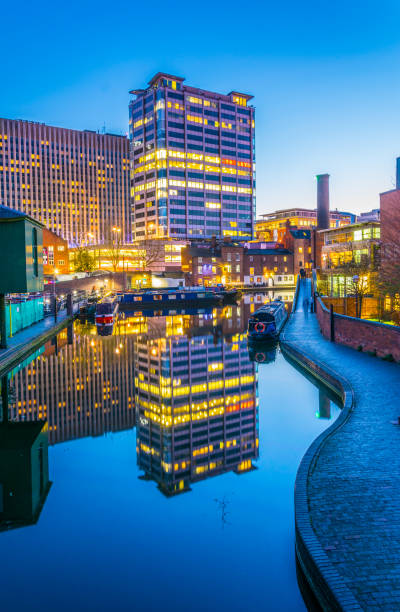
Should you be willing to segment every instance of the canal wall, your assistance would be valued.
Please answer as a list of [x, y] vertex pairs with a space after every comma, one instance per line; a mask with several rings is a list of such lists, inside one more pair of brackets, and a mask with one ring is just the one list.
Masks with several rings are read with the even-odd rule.
[[[322, 296], [322, 300], [325, 306], [329, 309], [332, 303], [335, 313], [345, 315], [351, 317], [356, 317], [356, 307], [358, 307], [357, 301], [355, 297], [332, 297]], [[361, 309], [361, 318], [366, 319], [370, 318], [375, 319], [379, 318], [379, 313], [381, 309], [381, 305], [378, 298], [368, 297], [363, 297]]]
[[[367, 352], [383, 358], [400, 362], [400, 326], [396, 326], [357, 318], [344, 315], [333, 312], [333, 327], [331, 323], [331, 313], [319, 296], [315, 300], [316, 313], [320, 329], [325, 338], [331, 339], [335, 342], [345, 345], [357, 350]], [[333, 332], [333, 337], [331, 338], [331, 329]]]
[[331, 388], [342, 398], [343, 408], [337, 420], [314, 441], [303, 458], [298, 471], [295, 488], [296, 555], [304, 575], [322, 610], [386, 610], [391, 612], [400, 608], [400, 427], [396, 425], [399, 409], [397, 402], [392, 400], [400, 395], [400, 374], [399, 366], [326, 340], [321, 333], [316, 315], [303, 311], [304, 298], [311, 296], [311, 282], [300, 286], [297, 309], [291, 316], [281, 338], [282, 352]]
[[112, 273], [111, 272], [106, 274], [93, 275], [81, 278], [76, 278], [69, 280], [55, 282], [55, 285], [48, 285], [45, 290], [51, 293], [55, 290], [55, 292], [58, 296], [65, 295], [74, 291], [88, 291], [104, 289], [119, 291], [126, 289], [128, 285], [127, 282], [127, 274], [122, 272]]

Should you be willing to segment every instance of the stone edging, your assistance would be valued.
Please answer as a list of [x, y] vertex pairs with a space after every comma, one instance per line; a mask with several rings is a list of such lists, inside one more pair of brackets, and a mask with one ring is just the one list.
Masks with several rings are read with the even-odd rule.
[[306, 452], [301, 461], [296, 477], [294, 497], [295, 515], [296, 555], [305, 577], [323, 610], [327, 612], [345, 610], [362, 610], [360, 605], [332, 563], [319, 542], [311, 523], [308, 500], [308, 480], [314, 469], [321, 450], [328, 438], [336, 433], [348, 420], [354, 408], [354, 392], [347, 380], [322, 362], [317, 362], [286, 340], [283, 333], [281, 341], [282, 352], [286, 354], [315, 377], [334, 390], [342, 399], [343, 407], [340, 414], [333, 424], [316, 438]]

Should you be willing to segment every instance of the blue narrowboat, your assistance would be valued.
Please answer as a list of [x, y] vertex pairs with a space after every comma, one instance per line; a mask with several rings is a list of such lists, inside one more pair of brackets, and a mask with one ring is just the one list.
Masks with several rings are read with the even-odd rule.
[[160, 310], [159, 309], [170, 308], [174, 306], [190, 305], [194, 306], [200, 304], [214, 304], [219, 305], [222, 301], [222, 296], [213, 291], [201, 289], [178, 289], [165, 291], [155, 290], [150, 290], [134, 292], [125, 292], [121, 294], [120, 303], [120, 310], [141, 310], [147, 308]]
[[280, 332], [284, 325], [287, 319], [287, 314], [284, 303], [279, 300], [275, 300], [264, 305], [255, 312], [253, 314], [249, 319], [248, 324], [248, 337], [252, 340], [266, 340], [275, 339], [279, 337]]

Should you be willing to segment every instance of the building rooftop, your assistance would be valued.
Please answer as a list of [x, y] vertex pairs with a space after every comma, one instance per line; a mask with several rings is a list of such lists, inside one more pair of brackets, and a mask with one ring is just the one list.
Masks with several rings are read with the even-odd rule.
[[291, 254], [293, 253], [289, 250], [285, 248], [259, 249], [261, 248], [257, 249], [247, 249], [245, 250], [245, 254], [250, 255], [270, 255], [283, 254], [288, 255], [286, 254]]
[[[258, 219], [257, 222], [261, 222], [268, 219], [277, 218], [281, 218], [293, 216], [297, 216], [299, 212], [301, 217], [306, 215], [301, 215], [301, 213], [306, 213], [313, 217], [317, 215], [317, 209], [310, 209], [298, 207], [292, 207], [294, 208], [282, 209], [273, 212], [261, 214], [262, 219]], [[331, 210], [330, 213], [331, 216], [337, 215], [341, 217], [343, 216], [347, 216], [351, 217], [352, 213], [343, 212], [336, 210]]]
[[374, 227], [380, 227], [380, 221], [367, 220], [369, 221], [362, 221], [351, 224], [346, 225], [342, 227], [331, 228], [322, 230], [318, 230], [318, 233], [337, 233], [339, 232], [344, 233], [352, 230], [358, 228], [362, 228], [367, 226]]
[[39, 222], [31, 217], [26, 213], [6, 206], [4, 205], [0, 205], [0, 221], [7, 221], [17, 219], [21, 219], [25, 218], [30, 220], [32, 222], [41, 227], [45, 226]]
[[71, 132], [88, 135], [93, 134], [98, 137], [104, 138], [108, 136], [110, 137], [123, 138], [128, 141], [128, 136], [124, 134], [106, 133], [101, 133], [97, 131], [93, 130], [86, 129], [82, 130], [71, 128], [67, 128], [58, 126], [50, 125], [46, 123], [23, 119], [13, 119], [2, 117], [0, 117], [0, 121], [21, 122], [19, 123], [29, 124], [33, 126], [40, 126], [43, 128], [48, 128], [54, 130], [62, 130], [65, 132]]
[[[224, 94], [190, 86], [182, 85], [185, 78], [167, 73], [159, 72], [152, 77], [148, 83], [149, 88], [156, 86], [158, 81], [162, 78], [179, 83], [179, 90], [190, 92], [194, 94], [205, 95], [211, 97], [228, 101], [232, 103], [232, 97], [237, 96], [246, 100], [246, 103], [254, 97], [252, 95], [241, 92], [235, 90], [228, 93], [229, 94]], [[134, 89], [129, 91], [130, 94], [139, 96], [144, 94], [147, 90], [145, 89]]]

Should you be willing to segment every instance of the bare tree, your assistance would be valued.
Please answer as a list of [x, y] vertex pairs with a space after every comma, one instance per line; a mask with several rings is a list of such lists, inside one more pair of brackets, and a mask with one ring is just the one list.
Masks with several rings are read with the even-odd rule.
[[106, 257], [110, 259], [113, 272], [117, 272], [121, 258], [122, 236], [121, 228], [115, 226], [110, 228], [107, 232], [105, 236], [105, 245]]
[[139, 243], [137, 248], [136, 255], [140, 268], [144, 271], [148, 270], [155, 264], [160, 264], [164, 263], [165, 257], [165, 242], [161, 240], [157, 239], [148, 239]]
[[350, 279], [349, 288], [347, 295], [355, 297], [356, 307], [356, 317], [361, 318], [363, 298], [368, 294], [377, 293], [377, 289], [376, 266], [377, 260], [375, 256], [362, 255], [360, 259], [355, 259], [353, 250], [353, 259], [338, 266], [335, 270]]

